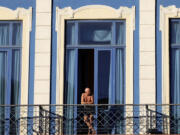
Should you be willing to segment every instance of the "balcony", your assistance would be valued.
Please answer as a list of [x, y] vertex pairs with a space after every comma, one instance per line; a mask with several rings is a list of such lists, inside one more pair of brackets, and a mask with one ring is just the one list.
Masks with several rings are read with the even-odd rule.
[[[14, 134], [12, 135], [20, 134], [24, 135], [29, 134], [42, 134], [40, 135], [54, 134], [56, 135], [63, 134], [123, 134], [179, 134], [180, 132], [180, 105], [111, 105], [106, 105], [45, 105], [24, 105], [0, 106], [0, 134]], [[91, 132], [92, 128], [95, 132]], [[90, 127], [88, 124], [89, 121]], [[90, 115], [92, 116], [90, 119]]]

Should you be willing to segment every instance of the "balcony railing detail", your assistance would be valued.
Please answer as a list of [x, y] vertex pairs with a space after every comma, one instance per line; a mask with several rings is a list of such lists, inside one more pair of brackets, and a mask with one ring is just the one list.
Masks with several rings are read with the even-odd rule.
[[[0, 134], [14, 134], [12, 135], [21, 134], [45, 134], [43, 135], [52, 134], [89, 134], [87, 133], [94, 134], [149, 134], [180, 134], [180, 105], [111, 105], [107, 105], [45, 105], [14, 105], [10, 106], [2, 105], [0, 107]], [[90, 114], [92, 117], [91, 126], [95, 132], [91, 132], [87, 121], [90, 121]], [[86, 116], [87, 122], [85, 119]]]

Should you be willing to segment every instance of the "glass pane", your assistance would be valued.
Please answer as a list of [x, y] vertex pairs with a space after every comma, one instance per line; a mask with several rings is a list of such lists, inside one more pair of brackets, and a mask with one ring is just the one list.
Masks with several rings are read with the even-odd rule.
[[[76, 50], [67, 50], [66, 55], [66, 68], [65, 70], [66, 74], [65, 79], [66, 77], [65, 82], [65, 97], [64, 95], [65, 100], [65, 104], [74, 104], [74, 99], [75, 83], [75, 58]], [[74, 111], [74, 110], [73, 106], [68, 106], [64, 108], [64, 114], [67, 119], [73, 119]], [[63, 134], [73, 134], [73, 126], [74, 126], [72, 121], [66, 121], [65, 124], [64, 131], [65, 133]]]
[[[0, 69], [0, 105], [3, 105], [5, 104], [5, 100], [6, 84], [6, 79], [7, 81], [6, 75], [6, 71], [7, 67], [6, 63], [7, 61], [7, 57], [5, 52], [0, 52], [0, 66], [1, 64]], [[0, 118], [1, 120], [4, 119], [5, 115], [4, 111], [4, 107], [2, 106], [0, 108]], [[4, 122], [2, 121], [0, 121], [0, 134], [4, 134]]]
[[65, 103], [68, 104], [72, 104], [74, 103], [74, 99], [75, 83], [75, 57], [76, 59], [75, 54], [75, 50], [67, 50], [66, 57], [66, 73], [65, 92], [66, 93], [65, 98], [66, 99]]
[[1, 23], [0, 24], [0, 46], [5, 46], [9, 45], [9, 24]]
[[19, 99], [20, 85], [20, 51], [18, 50], [16, 50], [12, 52], [12, 71], [11, 86], [11, 104], [17, 104], [19, 103]]
[[170, 29], [170, 40], [171, 44], [179, 44], [180, 42], [180, 21], [173, 21], [175, 22], [171, 22]]
[[125, 43], [125, 23], [123, 22], [120, 22], [116, 23], [116, 44], [119, 45], [124, 45]]
[[18, 45], [19, 47], [22, 43], [22, 36], [21, 31], [22, 33], [21, 27], [21, 23], [14, 23], [13, 26], [12, 39], [12, 44], [14, 45]]
[[75, 24], [73, 23], [67, 23], [66, 28], [66, 45], [74, 45], [75, 43]]
[[109, 98], [109, 92], [112, 92], [110, 91], [111, 85], [111, 80], [110, 78], [111, 74], [110, 69], [111, 65], [110, 58], [110, 51], [106, 50], [107, 51], [99, 51], [98, 56], [98, 104], [108, 104], [110, 99]]
[[[170, 54], [171, 58], [170, 65], [170, 103], [173, 104], [180, 104], [180, 49], [171, 49], [171, 53]], [[180, 115], [180, 107], [178, 106], [171, 106], [171, 115], [173, 119], [174, 123], [172, 123], [171, 128], [171, 133], [176, 134], [180, 134], [180, 129], [179, 124], [180, 126], [180, 119], [179, 121]]]
[[115, 103], [118, 104], [124, 104], [124, 53], [123, 49], [117, 49], [116, 52], [116, 68], [115, 73], [116, 77], [115, 81], [116, 79], [116, 83], [115, 88], [116, 86], [115, 93]]
[[92, 45], [90, 44], [97, 45], [95, 44], [103, 45], [107, 45], [105, 44], [109, 45], [111, 44], [112, 36], [112, 31], [111, 29], [112, 23], [98, 22], [91, 22], [86, 23], [79, 23], [79, 44], [88, 45]]
[[7, 65], [6, 67], [7, 57], [5, 52], [0, 52], [0, 66], [1, 64], [0, 69], [0, 105], [5, 104], [5, 97], [6, 83], [7, 78], [6, 77], [6, 73]]

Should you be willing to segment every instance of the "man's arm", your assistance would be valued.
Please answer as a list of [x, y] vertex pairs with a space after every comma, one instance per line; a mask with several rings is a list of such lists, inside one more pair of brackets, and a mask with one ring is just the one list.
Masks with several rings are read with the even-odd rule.
[[94, 96], [92, 95], [89, 102], [86, 103], [88, 104], [94, 104]]
[[81, 104], [85, 104], [84, 98], [84, 94], [82, 94], [81, 99]]

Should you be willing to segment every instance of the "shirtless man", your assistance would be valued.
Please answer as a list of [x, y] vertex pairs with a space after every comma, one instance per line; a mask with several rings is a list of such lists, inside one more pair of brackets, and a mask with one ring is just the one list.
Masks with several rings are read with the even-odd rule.
[[[95, 131], [93, 127], [93, 116], [92, 114], [93, 110], [93, 106], [85, 106], [84, 111], [84, 121], [88, 127], [89, 131], [88, 129], [88, 135], [92, 134], [90, 133], [95, 134]], [[85, 88], [85, 93], [82, 93], [81, 100], [81, 104], [87, 105], [88, 104], [94, 104], [94, 97], [91, 93], [91, 92], [90, 88]]]

